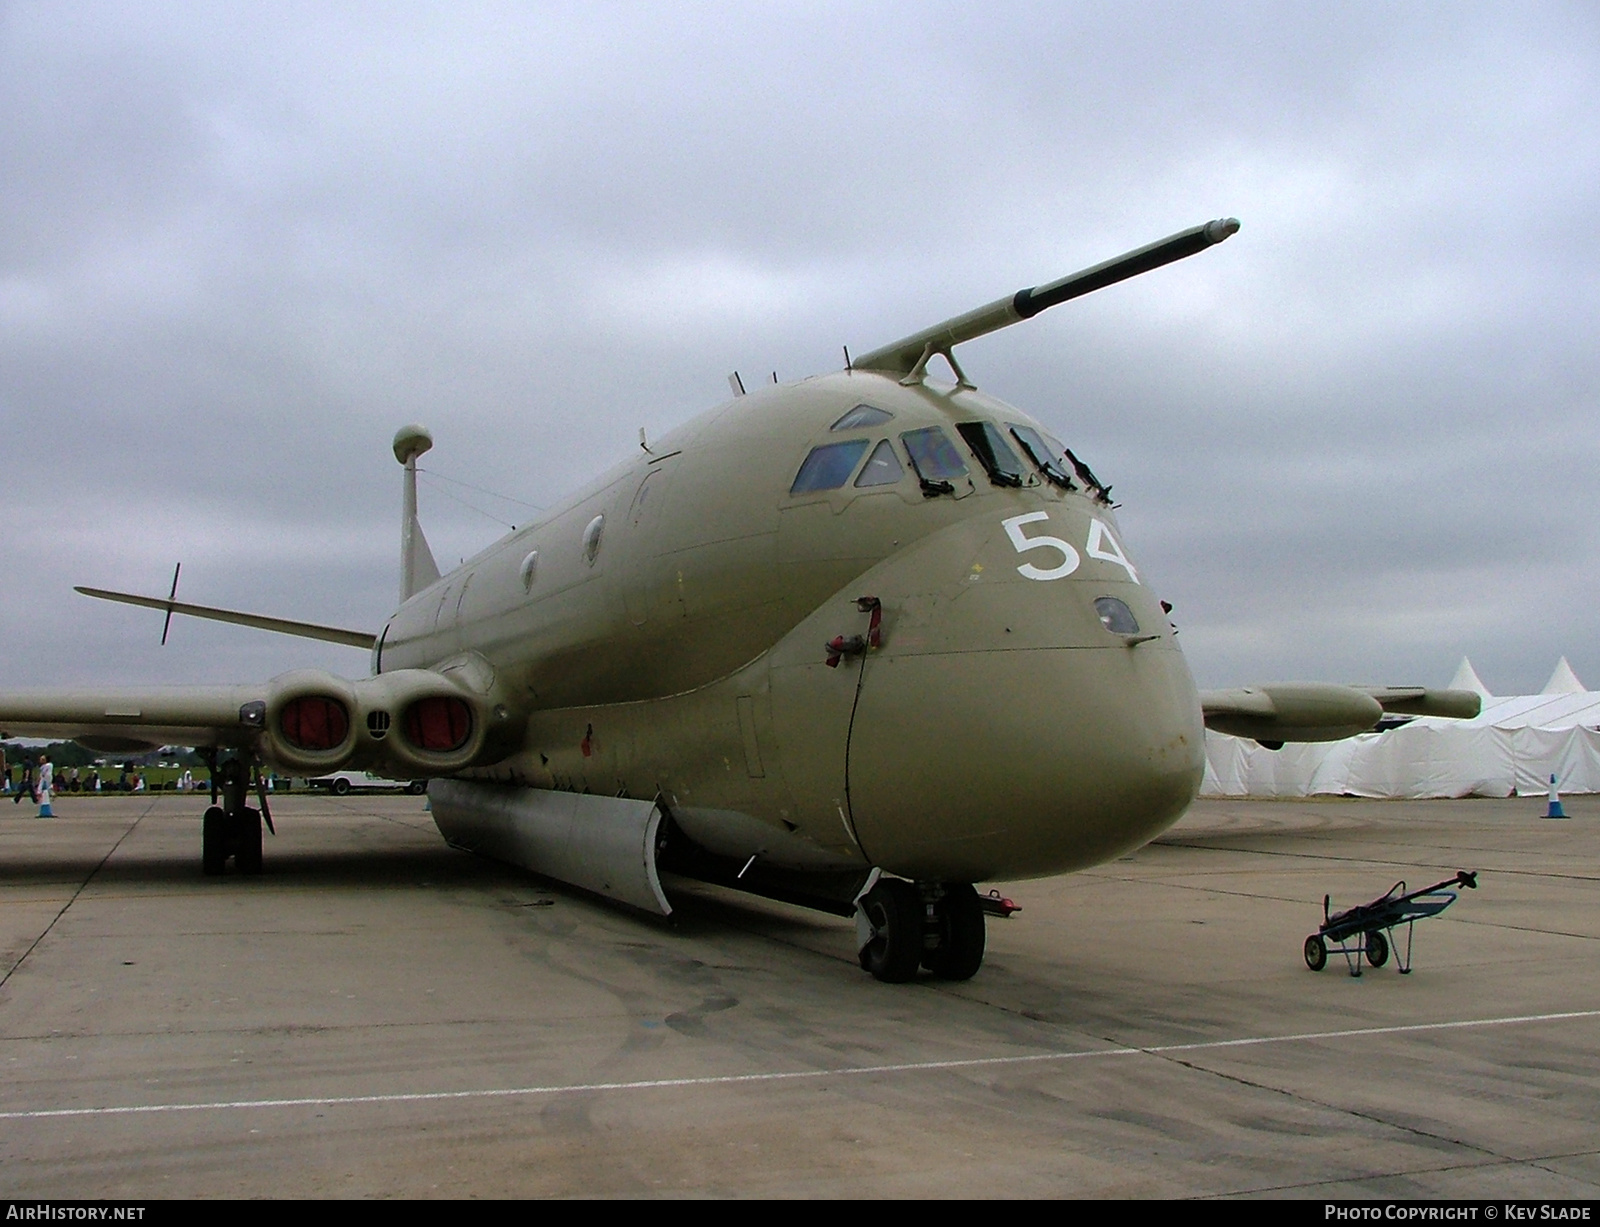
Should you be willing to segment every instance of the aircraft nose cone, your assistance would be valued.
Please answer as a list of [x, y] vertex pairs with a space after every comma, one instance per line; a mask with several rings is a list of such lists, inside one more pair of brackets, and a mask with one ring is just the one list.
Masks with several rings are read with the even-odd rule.
[[1167, 641], [1134, 646], [953, 652], [881, 657], [867, 662], [850, 740], [849, 785], [852, 815], [864, 852], [883, 868], [911, 878], [970, 881], [1049, 875], [1100, 863], [1145, 843], [1179, 817], [1197, 794], [1204, 766], [1203, 726], [1194, 685], [1180, 652]]

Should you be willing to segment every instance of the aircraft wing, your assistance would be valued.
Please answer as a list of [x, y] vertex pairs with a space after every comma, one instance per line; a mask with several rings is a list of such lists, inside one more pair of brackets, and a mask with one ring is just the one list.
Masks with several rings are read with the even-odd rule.
[[247, 685], [139, 687], [80, 690], [43, 689], [0, 692], [0, 735], [79, 741], [90, 748], [110, 752], [134, 752], [169, 745], [242, 748], [254, 745], [262, 735], [270, 684]]
[[484, 694], [463, 682], [457, 670], [402, 669], [351, 681], [317, 669], [302, 669], [250, 684], [0, 691], [0, 736], [74, 740], [103, 753], [134, 752], [167, 745], [242, 750], [246, 757], [294, 774], [317, 775], [351, 766], [401, 778], [430, 778], [459, 771], [488, 754], [492, 760], [505, 754], [494, 736], [506, 723], [493, 715]]
[[1276, 683], [1252, 687], [1200, 692], [1206, 728], [1270, 744], [1340, 740], [1372, 729], [1385, 714], [1447, 717], [1469, 719], [1477, 715], [1482, 702], [1476, 692], [1405, 687], [1354, 687], [1320, 683]]

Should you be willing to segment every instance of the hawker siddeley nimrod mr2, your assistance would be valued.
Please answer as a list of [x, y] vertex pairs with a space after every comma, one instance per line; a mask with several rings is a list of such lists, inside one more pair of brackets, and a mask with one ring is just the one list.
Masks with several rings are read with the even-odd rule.
[[[700, 879], [856, 918], [861, 964], [881, 980], [971, 977], [983, 961], [987, 904], [972, 883], [1060, 874], [1140, 847], [1176, 820], [1198, 793], [1206, 725], [1270, 743], [1341, 738], [1372, 728], [1385, 713], [1472, 715], [1479, 700], [1469, 693], [1302, 684], [1198, 694], [1163, 608], [1121, 540], [1108, 488], [1034, 418], [977, 391], [955, 359], [954, 347], [1051, 306], [1211, 247], [1239, 228], [1229, 219], [1205, 224], [1051, 284], [1030, 288], [859, 357], [843, 371], [739, 394], [652, 444], [543, 517], [441, 577], [416, 518], [415, 459], [432, 445], [422, 427], [401, 429], [393, 445], [404, 472], [401, 606], [376, 635], [92, 589], [93, 595], [370, 648], [370, 676], [352, 682], [321, 671], [296, 671], [257, 685], [0, 695], [0, 731], [71, 738], [109, 750], [182, 743], [222, 758], [202, 840], [206, 872], [261, 870], [261, 816], [248, 793], [260, 765], [313, 776], [349, 767], [430, 782], [433, 817], [446, 840], [650, 912], [670, 914], [674, 878]], [[930, 383], [927, 367], [939, 356], [956, 382]]]

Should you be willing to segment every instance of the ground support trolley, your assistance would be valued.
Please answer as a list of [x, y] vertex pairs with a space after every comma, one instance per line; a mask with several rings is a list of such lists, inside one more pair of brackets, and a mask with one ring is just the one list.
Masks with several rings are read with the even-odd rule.
[[[1476, 871], [1460, 871], [1453, 877], [1421, 890], [1407, 893], [1405, 881], [1397, 882], [1385, 895], [1373, 901], [1330, 916], [1330, 896], [1324, 896], [1324, 921], [1317, 932], [1304, 939], [1304, 958], [1311, 971], [1321, 971], [1326, 966], [1330, 946], [1345, 957], [1351, 976], [1361, 976], [1363, 960], [1375, 969], [1384, 966], [1393, 952], [1400, 974], [1409, 974], [1412, 968], [1412, 937], [1414, 921], [1439, 915], [1459, 897], [1454, 887], [1476, 889]], [[1405, 938], [1403, 956], [1394, 937], [1394, 930], [1403, 925]]]

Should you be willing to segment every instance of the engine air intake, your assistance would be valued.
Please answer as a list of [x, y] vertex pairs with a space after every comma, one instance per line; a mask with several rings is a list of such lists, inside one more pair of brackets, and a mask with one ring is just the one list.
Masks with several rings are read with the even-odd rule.
[[448, 753], [458, 750], [467, 743], [472, 731], [472, 716], [470, 706], [462, 699], [444, 696], [429, 696], [411, 705], [405, 713], [404, 726], [406, 738], [415, 748], [434, 753]]
[[325, 752], [337, 749], [345, 743], [349, 730], [349, 715], [343, 704], [334, 699], [322, 696], [303, 696], [289, 701], [282, 707], [278, 723], [283, 738], [294, 748], [309, 752]]

